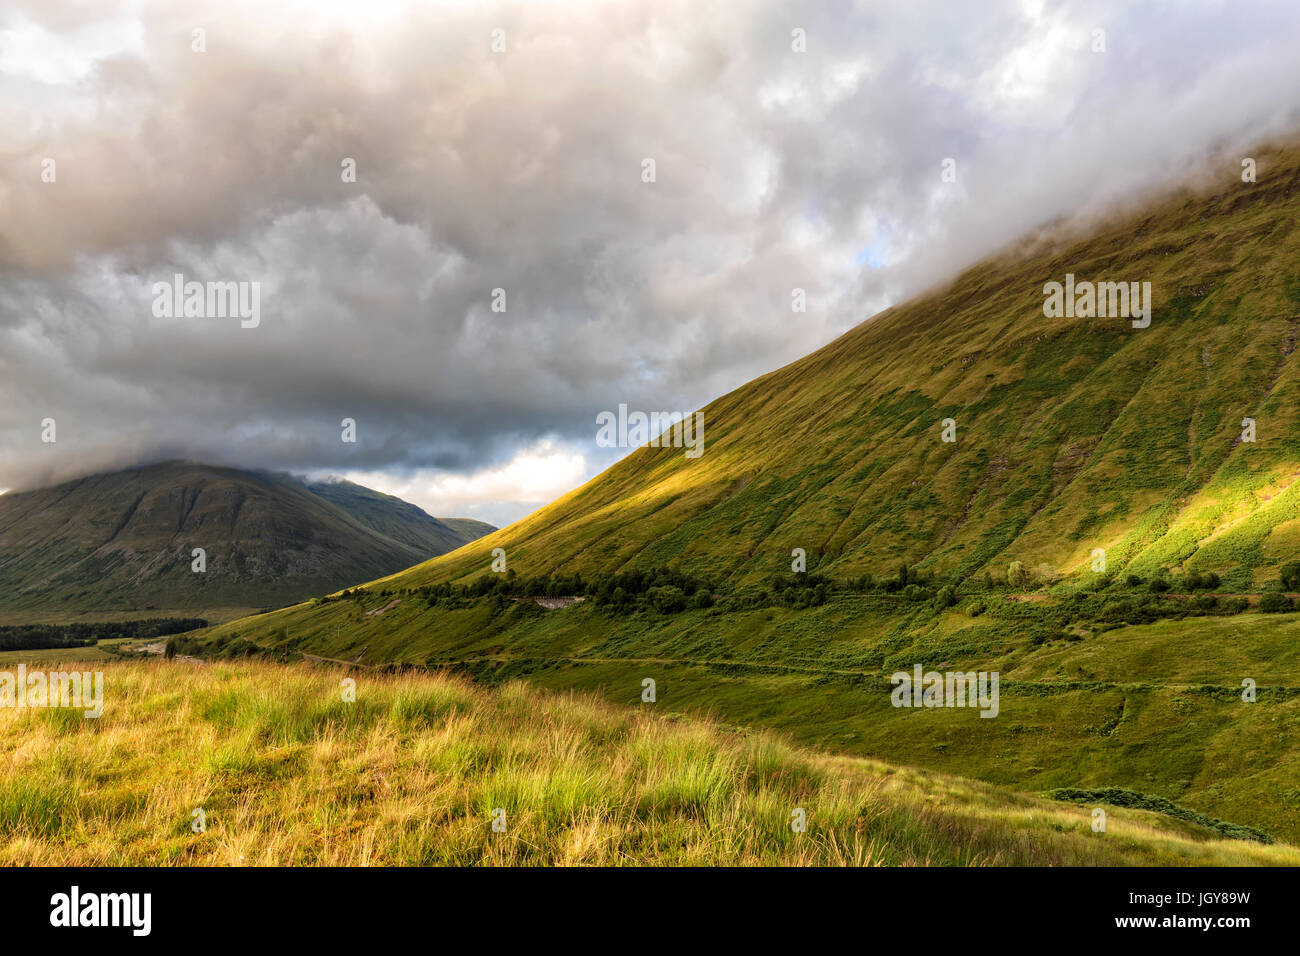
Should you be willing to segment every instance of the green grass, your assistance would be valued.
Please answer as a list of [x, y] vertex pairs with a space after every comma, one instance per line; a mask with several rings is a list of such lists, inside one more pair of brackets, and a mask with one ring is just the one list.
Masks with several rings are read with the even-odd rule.
[[[987, 610], [978, 617], [878, 595], [835, 597], [824, 607], [802, 610], [774, 607], [751, 611], [615, 614], [584, 604], [546, 613], [492, 615], [485, 600], [453, 612], [406, 600], [377, 619], [364, 613], [390, 598], [345, 601], [273, 615], [279, 626], [269, 634], [260, 618], [231, 623], [206, 634], [199, 645], [205, 654], [229, 653], [242, 647], [297, 660], [303, 652], [336, 659], [453, 667], [488, 685], [521, 678], [553, 689], [597, 691], [611, 701], [636, 707], [646, 676], [657, 681], [660, 701], [674, 710], [721, 717], [729, 722], [777, 728], [808, 746], [958, 773], [1021, 789], [1118, 786], [1153, 793], [1205, 813], [1289, 839], [1300, 839], [1300, 803], [1289, 780], [1300, 779], [1300, 754], [1293, 745], [1300, 726], [1300, 615], [1243, 615], [1165, 621], [1101, 631], [1076, 640], [1034, 641], [1071, 601], [1025, 604], [984, 595]], [[990, 721], [965, 710], [901, 711], [890, 706], [888, 674], [917, 662], [938, 670], [998, 670], [1002, 681], [999, 717]], [[1240, 699], [1245, 677], [1258, 685], [1254, 704]]]
[[118, 660], [118, 656], [99, 646], [81, 647], [23, 650], [0, 651], [0, 666], [12, 667], [20, 662], [56, 664], [74, 662], [98, 662]]
[[[1295, 614], [1188, 617], [1178, 598], [1148, 607], [1146, 592], [1112, 584], [1101, 597], [1074, 597], [1099, 586], [1088, 567], [1094, 548], [1105, 549], [1110, 575], [1217, 572], [1225, 592], [1260, 592], [1300, 551], [1300, 291], [1300, 146], [1266, 151], [1268, 175], [1247, 185], [1230, 166], [1210, 191], [1165, 197], [1086, 236], [1061, 237], [983, 262], [946, 286], [875, 317], [825, 347], [708, 404], [704, 457], [686, 460], [679, 449], [640, 448], [590, 482], [522, 521], [446, 555], [367, 585], [358, 599], [306, 604], [214, 628], [199, 640], [206, 654], [255, 650], [296, 660], [302, 652], [349, 661], [452, 666], [488, 684], [522, 677], [539, 686], [593, 691], [634, 706], [644, 677], [659, 680], [667, 707], [789, 733], [802, 744], [957, 773], [1024, 790], [1123, 788], [1284, 839], [1299, 839], [1300, 626]], [[611, 614], [587, 604], [544, 613], [519, 607], [495, 615], [486, 600], [458, 609], [428, 609], [416, 589], [487, 574], [496, 547], [521, 577], [581, 573], [588, 578], [669, 563], [689, 575], [711, 577], [726, 598], [754, 597], [773, 574], [789, 572], [792, 548], [806, 550], [811, 571], [841, 579], [892, 574], [902, 561], [956, 587], [961, 602], [947, 611], [894, 596], [834, 594], [824, 607]], [[916, 663], [937, 669], [998, 670], [1004, 679], [1002, 714], [989, 721], [963, 711], [911, 712], [888, 706], [886, 676]], [[1151, 281], [1155, 310], [1150, 328], [1136, 331], [1123, 319], [1044, 319], [1041, 288], [1070, 271], [1082, 279]], [[985, 588], [985, 573], [1004, 578], [1014, 561], [1030, 573], [1034, 602]], [[940, 420], [958, 421], [957, 443], [940, 442]], [[1246, 416], [1256, 419], [1258, 442], [1237, 441]], [[1255, 704], [1240, 699], [1246, 678], [1260, 687]], [[395, 598], [402, 602], [379, 617], [365, 615]]]
[[[1213, 821], [1111, 803], [1105, 833], [1092, 832], [1090, 806], [1078, 806], [935, 773], [809, 751], [773, 735], [672, 715], [666, 707], [616, 708], [583, 695], [555, 694], [516, 681], [492, 690], [439, 674], [381, 675], [247, 661], [206, 666], [158, 661], [108, 666], [104, 715], [96, 721], [53, 719], [54, 711], [0, 710], [0, 863], [51, 865], [318, 865], [1297, 865], [1300, 852], [1293, 846], [1224, 838]], [[345, 674], [356, 679], [356, 703], [343, 703], [339, 685]], [[806, 831], [792, 829], [796, 809], [805, 813]], [[202, 833], [191, 828], [197, 808], [206, 814]], [[505, 830], [491, 827], [498, 810], [504, 811]]]

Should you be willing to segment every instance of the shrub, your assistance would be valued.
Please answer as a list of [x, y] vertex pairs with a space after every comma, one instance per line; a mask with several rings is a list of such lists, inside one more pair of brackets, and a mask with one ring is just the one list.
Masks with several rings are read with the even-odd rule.
[[1278, 613], [1292, 610], [1292, 602], [1290, 598], [1279, 592], [1269, 592], [1262, 595], [1258, 605], [1260, 611], [1267, 613]]
[[1289, 562], [1281, 567], [1279, 575], [1283, 587], [1290, 590], [1300, 589], [1300, 562]]
[[1220, 587], [1220, 579], [1216, 572], [1208, 572], [1203, 574], [1193, 571], [1185, 575], [1182, 582], [1184, 590], [1191, 591], [1201, 589], [1212, 590]]
[[680, 588], [672, 586], [665, 586], [661, 587], [652, 587], [646, 592], [646, 596], [651, 606], [661, 613], [674, 613], [687, 609], [687, 600], [684, 591]]

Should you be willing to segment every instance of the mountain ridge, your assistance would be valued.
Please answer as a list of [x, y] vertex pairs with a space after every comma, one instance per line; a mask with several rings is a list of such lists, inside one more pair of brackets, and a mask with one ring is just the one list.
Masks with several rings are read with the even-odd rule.
[[[350, 585], [463, 545], [469, 537], [405, 501], [345, 481], [325, 486], [284, 474], [174, 461], [82, 477], [46, 488], [0, 495], [0, 605], [8, 610], [57, 611], [98, 611], [160, 608], [251, 607], [289, 602], [329, 589]], [[195, 548], [203, 549], [204, 571], [193, 570]]]
[[[1300, 370], [1291, 358], [1300, 326], [1300, 280], [1285, 269], [1300, 256], [1300, 236], [1295, 227], [1300, 150], [1292, 146], [1260, 158], [1260, 182], [1232, 184], [1208, 195], [1177, 195], [1165, 205], [1107, 226], [1099, 235], [1045, 247], [1023, 258], [980, 264], [938, 289], [876, 315], [815, 352], [755, 379], [704, 406], [709, 448], [699, 461], [684, 460], [679, 449], [639, 448], [594, 479], [453, 559], [438, 558], [385, 583], [465, 579], [487, 568], [491, 547], [505, 547], [519, 573], [610, 570], [674, 561], [748, 580], [789, 567], [789, 550], [801, 546], [822, 571], [847, 575], [880, 572], [902, 560], [961, 578], [1017, 560], [1051, 578], [1081, 572], [1097, 547], [1107, 550], [1110, 567], [1149, 573], [1165, 566], [1215, 570], [1243, 590], [1253, 586], [1257, 566], [1268, 576], [1300, 541], [1290, 522], [1300, 517], [1296, 400], [1300, 398]], [[1096, 279], [1152, 281], [1156, 303], [1151, 328], [1134, 330], [1125, 319], [1044, 317], [1042, 286], [1069, 273]], [[1251, 546], [1258, 529], [1237, 527], [1269, 502], [1268, 531], [1286, 524], [1269, 548], [1246, 564], [1232, 561], [1234, 551]], [[1245, 416], [1260, 422], [1258, 441], [1242, 449], [1234, 439]], [[957, 442], [939, 440], [945, 418], [956, 422]]]

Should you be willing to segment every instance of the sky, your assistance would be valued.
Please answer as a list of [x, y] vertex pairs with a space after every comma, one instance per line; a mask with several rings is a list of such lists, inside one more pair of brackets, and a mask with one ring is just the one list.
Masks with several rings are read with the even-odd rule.
[[[1213, 161], [1300, 128], [1300, 4], [1261, 2], [702, 3], [690, 1], [480, 3], [7, 0], [0, 24], [0, 488], [19, 489], [171, 457], [350, 479], [413, 501], [433, 514], [509, 523], [591, 478], [629, 451], [597, 444], [597, 415], [620, 408], [685, 412], [815, 349], [889, 305], [933, 286], [1035, 229], [1096, 215], [1169, 188]], [[188, 282], [256, 284], [258, 317], [170, 314], [157, 300], [178, 273]]]

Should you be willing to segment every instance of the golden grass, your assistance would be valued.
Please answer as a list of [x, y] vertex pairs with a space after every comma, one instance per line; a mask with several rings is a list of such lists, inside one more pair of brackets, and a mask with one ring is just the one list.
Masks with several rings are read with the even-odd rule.
[[[1107, 834], [1092, 833], [1089, 811], [956, 778], [800, 750], [771, 735], [613, 708], [589, 698], [543, 692], [519, 683], [492, 692], [441, 674], [370, 676], [329, 669], [247, 662], [207, 665], [160, 661], [105, 664], [104, 716], [88, 721], [78, 711], [0, 709], [0, 863], [47, 865], [650, 865], [881, 865], [1300, 864], [1300, 850], [1221, 839], [1199, 828], [1140, 811], [1110, 809]], [[356, 677], [356, 703], [342, 701], [342, 678]], [[796, 807], [807, 813], [807, 832], [795, 833], [789, 825]], [[206, 831], [192, 832], [193, 810], [206, 812]], [[492, 813], [505, 810], [505, 832], [492, 830]]]

